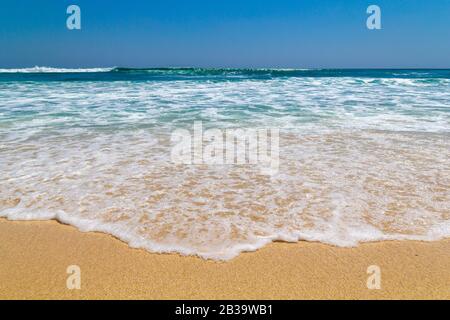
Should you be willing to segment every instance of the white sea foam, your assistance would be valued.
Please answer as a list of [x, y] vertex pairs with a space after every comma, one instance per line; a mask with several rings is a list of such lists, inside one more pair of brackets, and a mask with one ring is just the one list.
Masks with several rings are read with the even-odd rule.
[[36, 66], [29, 68], [0, 68], [0, 73], [74, 73], [97, 72], [108, 72], [113, 70], [115, 68], [64, 68], [46, 67], [42, 67]]
[[258, 168], [246, 166], [186, 166], [172, 164], [168, 158], [169, 146], [167, 137], [150, 134], [144, 130], [131, 133], [111, 133], [83, 136], [44, 137], [21, 146], [19, 150], [11, 142], [2, 149], [2, 182], [0, 186], [0, 215], [10, 219], [27, 220], [55, 219], [76, 226], [83, 231], [100, 231], [110, 233], [134, 246], [158, 252], [177, 252], [215, 259], [230, 259], [243, 251], [254, 250], [273, 240], [296, 241], [300, 239], [327, 243], [340, 246], [354, 246], [361, 242], [394, 239], [435, 240], [450, 235], [449, 215], [450, 211], [450, 174], [448, 165], [450, 142], [443, 136], [355, 131], [308, 135], [288, 133], [282, 137], [280, 173], [273, 177], [261, 176]]
[[[354, 246], [361, 242], [384, 240], [435, 240], [450, 236], [450, 157], [449, 82], [443, 81], [433, 84], [392, 80], [372, 82], [349, 78], [299, 79], [279, 79], [271, 81], [203, 82], [181, 81], [136, 83], [130, 82], [0, 83], [0, 216], [18, 220], [40, 220], [55, 219], [75, 226], [84, 231], [100, 231], [114, 235], [133, 246], [156, 252], [175, 252], [215, 259], [231, 259], [241, 252], [254, 250], [274, 240], [293, 241], [317, 241], [339, 246]], [[176, 127], [190, 128], [197, 119], [205, 120], [205, 127], [280, 127], [280, 173], [271, 177], [261, 175], [258, 166], [190, 166], [173, 164], [170, 160], [170, 134]]]

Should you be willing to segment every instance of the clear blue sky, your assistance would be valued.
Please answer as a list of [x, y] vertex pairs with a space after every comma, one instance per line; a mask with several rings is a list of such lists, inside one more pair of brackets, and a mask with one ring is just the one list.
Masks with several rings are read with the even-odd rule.
[[[419, 67], [450, 68], [450, 0], [199, 0], [129, 0], [125, 1], [89, 0], [0, 0], [0, 68], [40, 66], [69, 67], [125, 66], [132, 67], [188, 66], [209, 67], [251, 67], [346, 68]], [[80, 5], [82, 17], [82, 31], [71, 31], [66, 28], [66, 7], [71, 4]], [[366, 8], [371, 4], [380, 5], [382, 12], [382, 30], [371, 31], [366, 28]]]

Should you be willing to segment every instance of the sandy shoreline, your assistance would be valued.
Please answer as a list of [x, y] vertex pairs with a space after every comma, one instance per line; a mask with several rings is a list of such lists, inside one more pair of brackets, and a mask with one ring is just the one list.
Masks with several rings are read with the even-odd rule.
[[[356, 248], [338, 248], [318, 243], [273, 243], [255, 252], [245, 253], [228, 262], [213, 262], [194, 257], [184, 257], [174, 254], [153, 254], [142, 250], [129, 248], [126, 244], [108, 235], [99, 233], [83, 233], [70, 226], [63, 225], [54, 221], [32, 222], [14, 222], [0, 219], [0, 299], [78, 299], [82, 298], [103, 299], [294, 299], [404, 299], [450, 299], [450, 239], [435, 242], [395, 241], [363, 244]], [[370, 290], [366, 288], [367, 268], [370, 264], [380, 266], [382, 274], [382, 289]], [[66, 270], [69, 265], [78, 265], [81, 269], [82, 290], [67, 290], [66, 285], [67, 275]]]

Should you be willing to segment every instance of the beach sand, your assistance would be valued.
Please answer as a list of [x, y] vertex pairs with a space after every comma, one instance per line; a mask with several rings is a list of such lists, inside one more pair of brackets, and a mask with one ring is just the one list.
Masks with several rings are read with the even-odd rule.
[[[303, 242], [295, 243], [273, 243], [255, 252], [245, 253], [228, 262], [207, 261], [194, 257], [185, 257], [175, 254], [157, 254], [138, 249], [131, 249], [124, 243], [108, 235], [100, 233], [83, 233], [72, 227], [53, 221], [31, 222], [14, 222], [0, 219], [0, 299], [234, 299], [415, 299], [450, 299], [450, 239], [432, 242], [395, 241], [363, 244], [355, 248], [339, 248], [318, 243]], [[81, 290], [68, 290], [66, 286], [67, 275], [66, 270], [69, 265], [78, 265], [81, 269]], [[381, 269], [381, 290], [367, 290], [367, 268], [371, 265], [378, 265]]]

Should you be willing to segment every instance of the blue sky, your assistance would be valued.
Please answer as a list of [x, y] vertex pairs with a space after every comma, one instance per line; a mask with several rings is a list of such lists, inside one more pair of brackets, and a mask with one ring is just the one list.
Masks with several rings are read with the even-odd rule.
[[[69, 67], [125, 66], [130, 67], [194, 66], [203, 67], [282, 67], [313, 68], [388, 68], [393, 67], [450, 68], [450, 0], [239, 0], [130, 0], [126, 1], [74, 0], [0, 0], [0, 68], [40, 66]], [[366, 26], [366, 8], [373, 3], [381, 7], [382, 13], [382, 30], [368, 30]], [[71, 3], [81, 7], [82, 29], [69, 31], [66, 27], [66, 9]]]

